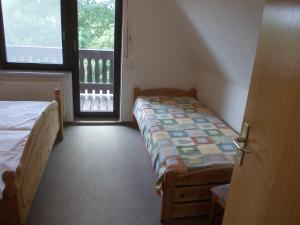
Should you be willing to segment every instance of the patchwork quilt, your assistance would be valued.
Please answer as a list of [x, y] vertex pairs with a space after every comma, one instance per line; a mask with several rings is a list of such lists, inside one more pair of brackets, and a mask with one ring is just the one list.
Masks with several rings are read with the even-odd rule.
[[159, 97], [140, 97], [136, 100], [133, 113], [137, 121], [142, 135], [148, 151], [151, 157], [152, 165], [158, 177], [157, 185], [160, 186], [165, 171], [171, 169], [183, 172], [218, 166], [233, 165], [236, 149], [232, 141], [239, 136], [222, 121], [214, 116], [209, 110], [201, 105], [195, 98], [189, 97], [173, 97], [161, 96]]

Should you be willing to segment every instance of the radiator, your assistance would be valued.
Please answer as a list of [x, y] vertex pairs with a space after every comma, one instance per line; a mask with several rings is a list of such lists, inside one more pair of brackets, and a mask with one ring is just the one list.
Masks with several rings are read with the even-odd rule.
[[66, 72], [62, 73], [58, 72], [57, 73], [43, 72], [27, 72], [5, 71], [0, 71], [0, 100], [16, 100], [39, 101], [53, 101], [53, 90], [57, 88], [61, 90], [62, 104], [63, 105], [64, 119], [66, 121], [73, 121], [74, 118], [73, 113], [72, 83], [71, 78], [71, 73]]

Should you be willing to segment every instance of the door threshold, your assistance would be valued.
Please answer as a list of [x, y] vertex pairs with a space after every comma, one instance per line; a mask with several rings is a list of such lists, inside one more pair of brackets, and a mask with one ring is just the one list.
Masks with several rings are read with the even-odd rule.
[[100, 118], [102, 119], [96, 118], [75, 118], [74, 122], [69, 123], [69, 124], [76, 125], [122, 125], [131, 126], [132, 122], [130, 121], [120, 121], [119, 119], [109, 118]]

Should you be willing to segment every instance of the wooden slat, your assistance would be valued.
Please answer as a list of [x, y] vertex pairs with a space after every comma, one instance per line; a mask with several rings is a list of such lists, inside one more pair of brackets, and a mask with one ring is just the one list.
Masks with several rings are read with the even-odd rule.
[[110, 75], [109, 73], [110, 77], [110, 83], [114, 83], [114, 60], [112, 59], [110, 59]]
[[80, 82], [84, 82], [85, 80], [84, 79], [85, 71], [84, 64], [84, 60], [85, 59], [81, 58], [79, 60], [79, 72]]
[[[80, 49], [79, 52], [80, 60], [79, 64], [80, 70], [80, 81], [81, 83], [86, 82], [90, 83], [93, 82], [99, 83], [99, 82], [103, 83], [107, 83], [108, 82], [113, 83], [114, 79], [114, 52], [112, 51], [93, 50], [87, 49]], [[87, 64], [85, 68], [84, 64], [84, 60], [87, 60]], [[110, 64], [110, 66], [109, 71], [108, 70], [108, 60]], [[100, 59], [102, 63], [100, 67], [99, 63]], [[95, 60], [95, 66], [91, 63]], [[95, 74], [95, 80], [93, 77], [93, 71]], [[100, 72], [102, 76], [102, 79], [100, 79]], [[107, 72], [108, 72], [110, 73], [108, 75]]]
[[233, 168], [234, 167], [231, 166], [227, 167], [223, 167], [209, 168], [183, 174], [178, 176], [176, 185], [179, 186], [201, 185], [206, 184], [212, 184], [229, 183], [231, 178]]
[[99, 110], [102, 111], [107, 111], [107, 101], [106, 96], [101, 96], [100, 105], [100, 106]]
[[82, 106], [82, 111], [91, 111], [92, 99], [91, 95], [90, 97], [89, 95], [88, 97], [86, 97], [83, 107]]
[[188, 91], [179, 89], [167, 88], [161, 88], [147, 89], [143, 90], [137, 87], [135, 87], [134, 90], [134, 102], [138, 96], [178, 96], [176, 97], [184, 96], [188, 96], [196, 98], [197, 97], [197, 93], [196, 89], [191, 89]]
[[80, 96], [80, 109], [83, 109], [83, 107], [85, 100], [85, 96]]
[[99, 61], [96, 57], [95, 62], [95, 82], [98, 83], [100, 82], [100, 78], [99, 67]]
[[113, 96], [111, 96], [109, 97], [108, 106], [108, 111], [111, 112], [113, 111]]
[[175, 197], [174, 199], [176, 203], [185, 202], [197, 201], [204, 200], [210, 200], [211, 198], [211, 188], [215, 186], [216, 185], [203, 185], [201, 186], [183, 187], [176, 188], [175, 191]]
[[189, 203], [179, 204], [175, 204], [174, 206], [173, 213], [172, 217], [175, 218], [185, 217], [194, 216], [209, 215], [211, 207], [211, 201], [201, 201], [199, 202]]
[[92, 75], [92, 68], [91, 59], [90, 58], [86, 61], [88, 61], [87, 68], [87, 81], [89, 82], [93, 82]]
[[92, 99], [91, 111], [99, 111], [100, 99], [100, 97], [98, 96], [93, 96]]
[[104, 95], [100, 96], [98, 95], [90, 96], [86, 95], [81, 95], [80, 98], [80, 107], [81, 111], [91, 111], [108, 112], [112, 112], [113, 110], [113, 98], [112, 96]]
[[102, 63], [103, 61], [102, 66], [102, 81], [103, 83], [107, 83], [107, 60], [106, 59], [102, 59]]

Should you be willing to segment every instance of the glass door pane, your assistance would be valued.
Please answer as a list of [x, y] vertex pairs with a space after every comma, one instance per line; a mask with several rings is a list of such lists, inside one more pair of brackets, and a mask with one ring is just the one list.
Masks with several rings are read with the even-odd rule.
[[80, 112], [113, 112], [114, 110], [113, 104], [114, 98], [114, 52], [115, 30], [115, 0], [78, 0], [78, 26], [79, 60], [79, 75], [80, 97]]
[[49, 64], [63, 64], [62, 43], [61, 9], [61, 0], [1, 0], [2, 8], [6, 54], [7, 62], [16, 63], [26, 63]]

